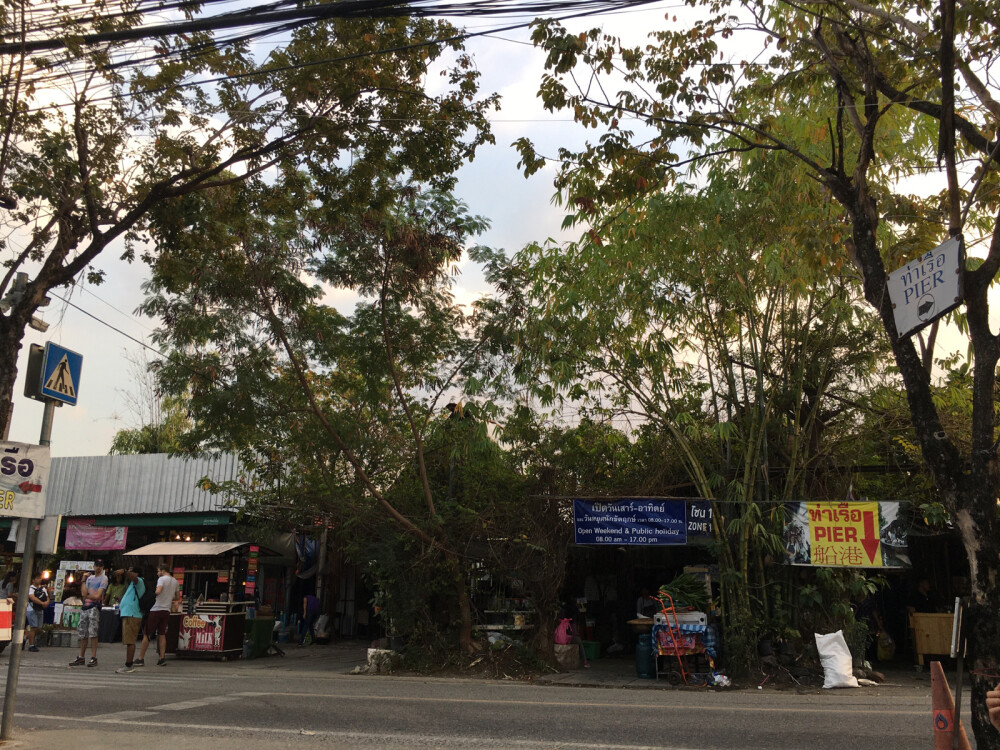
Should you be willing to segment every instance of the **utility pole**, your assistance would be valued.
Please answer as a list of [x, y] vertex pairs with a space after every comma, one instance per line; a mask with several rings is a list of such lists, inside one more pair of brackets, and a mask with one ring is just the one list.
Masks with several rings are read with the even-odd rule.
[[11, 739], [18, 681], [28, 602], [28, 593], [33, 574], [34, 556], [39, 521], [35, 519], [22, 519], [22, 523], [28, 523], [27, 537], [22, 562], [16, 606], [4, 699], [2, 719], [0, 723], [0, 742]]
[[[7, 676], [2, 718], [0, 718], [0, 742], [11, 739], [20, 665], [26, 620], [29, 590], [33, 576], [35, 550], [41, 519], [20, 519], [28, 525], [20, 575]], [[46, 401], [39, 444], [47, 449], [51, 443], [51, 434], [55, 405], [55, 401]]]

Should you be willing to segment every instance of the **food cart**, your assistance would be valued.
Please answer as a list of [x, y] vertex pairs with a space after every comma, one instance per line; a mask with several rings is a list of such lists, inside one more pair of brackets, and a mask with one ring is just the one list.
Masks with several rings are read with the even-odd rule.
[[268, 637], [273, 627], [273, 617], [264, 618], [255, 611], [254, 598], [260, 556], [275, 554], [257, 545], [246, 542], [159, 542], [124, 553], [128, 556], [154, 558], [163, 561], [178, 581], [178, 598], [174, 601], [167, 636], [167, 652], [183, 657], [213, 657], [222, 659], [237, 658], [242, 654], [247, 634], [267, 631]]

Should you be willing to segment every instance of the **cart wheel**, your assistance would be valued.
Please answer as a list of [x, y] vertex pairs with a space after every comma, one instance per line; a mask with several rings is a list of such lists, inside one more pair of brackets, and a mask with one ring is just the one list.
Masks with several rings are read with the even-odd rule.
[[0, 653], [1, 655], [6, 648], [9, 643], [9, 641], [2, 641], [4, 642], [0, 642]]
[[670, 685], [676, 686], [682, 684], [683, 679], [681, 673], [676, 671], [672, 671], [667, 674], [667, 678]]

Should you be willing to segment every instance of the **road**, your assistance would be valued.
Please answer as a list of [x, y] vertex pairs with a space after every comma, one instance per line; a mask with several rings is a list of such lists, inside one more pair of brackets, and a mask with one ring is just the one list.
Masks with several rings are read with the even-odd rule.
[[[927, 746], [930, 741], [929, 691], [905, 686], [862, 690], [797, 693], [776, 691], [640, 690], [464, 680], [345, 674], [360, 651], [324, 651], [321, 656], [283, 660], [274, 658], [233, 664], [171, 660], [166, 667], [148, 666], [128, 675], [114, 674], [120, 644], [102, 649], [100, 668], [67, 668], [69, 649], [46, 649], [40, 654], [26, 654], [18, 687], [14, 738], [21, 747], [66, 749], [122, 746], [167, 749], [256, 750], [266, 748], [615, 748], [668, 750], [750, 748], [888, 749]], [[7, 656], [0, 663], [5, 676]]]

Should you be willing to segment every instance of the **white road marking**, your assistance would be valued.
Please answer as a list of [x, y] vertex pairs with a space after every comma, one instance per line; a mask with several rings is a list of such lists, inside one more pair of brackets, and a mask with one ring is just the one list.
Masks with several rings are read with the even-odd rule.
[[157, 715], [152, 711], [132, 710], [134, 711], [122, 711], [96, 716], [92, 718], [95, 720], [103, 721], [126, 720], [131, 720]]
[[209, 705], [233, 701], [237, 700], [239, 696], [231, 695], [225, 695], [223, 696], [207, 696], [203, 698], [148, 707], [152, 711], [172, 711], [185, 710], [203, 707]]
[[[565, 701], [482, 698], [455, 698], [393, 695], [391, 700], [395, 702], [487, 705], [496, 707], [524, 705], [529, 706], [548, 706], [556, 708], [583, 709], [596, 707], [626, 710], [694, 710], [700, 712], [842, 714], [846, 712], [857, 714], [926, 716], [928, 709], [922, 705], [905, 706], [891, 709], [879, 706], [868, 708], [855, 704], [824, 707], [813, 703], [797, 706], [732, 705], [728, 704], [709, 705], [705, 704], [689, 705], [654, 703], [637, 703], [627, 704], [597, 701]], [[262, 695], [278, 697], [301, 697], [331, 699], [343, 701], [353, 700], [366, 702], [379, 699], [372, 695], [314, 692], [269, 691]]]
[[[375, 732], [376, 733], [316, 730], [309, 729], [309, 736], [321, 737], [345, 743], [365, 743], [377, 747], [384, 747], [396, 743], [400, 746], [425, 746], [469, 748], [484, 745], [495, 748], [499, 742], [494, 738]], [[552, 749], [611, 750], [697, 750], [690, 747], [661, 743], [653, 746], [639, 745], [612, 745], [605, 743], [562, 742], [549, 740], [522, 740], [505, 738], [499, 743], [506, 747]], [[180, 729], [260, 736], [270, 733], [285, 736], [303, 736], [303, 729], [266, 728], [235, 725], [208, 725], [144, 721], [141, 726], [144, 731], [151, 728]], [[73, 717], [71, 722], [76, 723], [81, 721], [109, 725], [122, 724], [134, 728], [133, 721], [127, 720], [80, 717]], [[18, 713], [16, 717], [51, 722], [67, 722], [67, 716], [24, 714]]]

